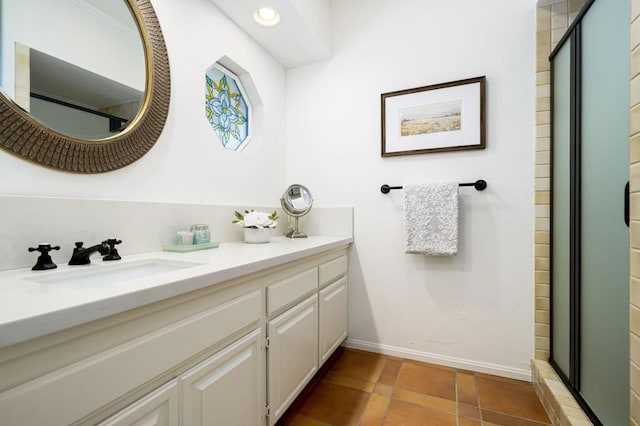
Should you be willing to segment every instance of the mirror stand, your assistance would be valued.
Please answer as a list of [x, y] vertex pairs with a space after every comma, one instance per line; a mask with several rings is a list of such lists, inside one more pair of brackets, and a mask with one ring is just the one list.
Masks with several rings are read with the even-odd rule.
[[307, 235], [299, 230], [299, 216], [293, 216], [294, 220], [294, 229], [288, 232], [285, 236], [288, 238], [307, 238]]

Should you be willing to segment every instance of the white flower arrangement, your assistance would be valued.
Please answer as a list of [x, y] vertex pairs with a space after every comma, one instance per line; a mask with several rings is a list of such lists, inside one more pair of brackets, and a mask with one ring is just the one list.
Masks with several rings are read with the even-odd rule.
[[276, 228], [278, 216], [276, 211], [270, 214], [264, 212], [252, 210], [251, 211], [245, 210], [243, 214], [237, 211], [234, 212], [236, 219], [231, 223], [236, 223], [245, 228]]

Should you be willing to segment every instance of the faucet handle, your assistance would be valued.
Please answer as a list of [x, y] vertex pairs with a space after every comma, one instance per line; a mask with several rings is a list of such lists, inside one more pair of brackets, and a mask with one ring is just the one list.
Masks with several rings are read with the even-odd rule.
[[60, 246], [53, 246], [53, 247], [48, 243], [40, 243], [37, 248], [29, 247], [28, 250], [29, 252], [38, 251], [41, 253], [47, 253], [51, 250], [60, 250]]
[[103, 257], [103, 261], [121, 260], [121, 257], [115, 247], [115, 245], [123, 243], [122, 242], [122, 240], [119, 240], [114, 238], [111, 238], [104, 241], [103, 240], [103, 244], [107, 244], [109, 247], [109, 251], [107, 255]]
[[54, 269], [58, 266], [52, 261], [51, 257], [48, 253], [52, 250], [60, 250], [60, 246], [52, 246], [48, 243], [40, 243], [37, 248], [29, 247], [28, 250], [29, 252], [38, 251], [41, 253], [37, 260], [37, 262], [32, 268], [32, 270], [43, 270]]

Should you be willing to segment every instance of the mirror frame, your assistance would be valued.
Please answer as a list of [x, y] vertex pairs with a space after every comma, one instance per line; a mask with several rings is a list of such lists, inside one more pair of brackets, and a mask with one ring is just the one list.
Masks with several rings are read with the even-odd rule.
[[[311, 209], [313, 205], [313, 197], [311, 192], [308, 188], [303, 185], [299, 184], [292, 184], [285, 190], [281, 198], [281, 205], [284, 211], [289, 215], [293, 217], [300, 217], [306, 215]], [[303, 209], [298, 209], [290, 203], [290, 199], [288, 196], [288, 192], [294, 187], [299, 187], [309, 195], [309, 205]]]
[[89, 141], [62, 134], [47, 127], [33, 118], [0, 92], [0, 148], [21, 158], [49, 168], [75, 173], [91, 174], [108, 172], [127, 166], [140, 158], [151, 149], [161, 134], [167, 119], [170, 99], [170, 73], [168, 56], [163, 35], [155, 12], [149, 0], [126, 0], [138, 25], [144, 48], [146, 63], [146, 77], [145, 96], [140, 110], [134, 120], [123, 132], [105, 139]]

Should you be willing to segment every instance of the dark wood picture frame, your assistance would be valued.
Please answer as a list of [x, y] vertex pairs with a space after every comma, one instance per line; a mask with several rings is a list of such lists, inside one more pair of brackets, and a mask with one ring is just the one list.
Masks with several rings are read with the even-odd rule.
[[486, 76], [472, 78], [381, 94], [381, 157], [406, 155], [480, 149], [486, 149], [486, 110], [485, 106], [486, 94]]

